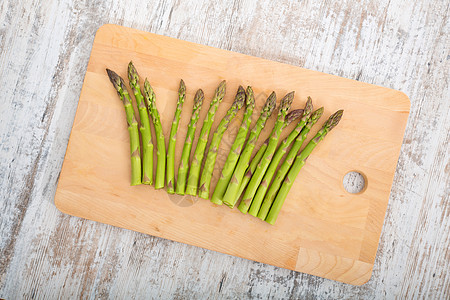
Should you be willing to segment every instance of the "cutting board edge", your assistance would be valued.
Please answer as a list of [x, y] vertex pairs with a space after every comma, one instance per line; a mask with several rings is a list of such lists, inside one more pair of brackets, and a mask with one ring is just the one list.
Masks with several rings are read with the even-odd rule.
[[[176, 38], [149, 32], [143, 30], [137, 29], [131, 27], [123, 26], [111, 23], [105, 23], [98, 28], [96, 32], [93, 44], [95, 43], [98, 34], [101, 34], [104, 29], [108, 27], [124, 28], [145, 34], [150, 34], [162, 38], [170, 40], [174, 40], [191, 45], [200, 46], [213, 49], [225, 53], [237, 53], [244, 56], [251, 58], [255, 58], [291, 67], [299, 68], [305, 71], [311, 72], [319, 74], [326, 76], [332, 76], [337, 78], [354, 82], [359, 84], [368, 85], [391, 90], [392, 91], [399, 94], [403, 99], [402, 103], [407, 103], [407, 105], [404, 109], [400, 110], [409, 114], [411, 106], [411, 101], [407, 94], [403, 91], [392, 88], [365, 82], [336, 75], [315, 70], [304, 68], [299, 66], [278, 61], [250, 55], [235, 51], [232, 51], [211, 46], [197, 43]], [[91, 55], [88, 64], [88, 66], [91, 60]]]
[[[328, 254], [321, 254], [329, 257], [333, 257], [336, 261], [340, 261], [345, 260], [348, 264], [350, 261], [351, 267], [348, 272], [352, 269], [355, 264], [360, 265], [364, 267], [368, 267], [363, 276], [350, 280], [343, 279], [341, 273], [337, 276], [331, 276], [325, 277], [324, 273], [319, 271], [314, 271], [315, 268], [311, 269], [307, 269], [298, 265], [298, 261], [292, 268], [278, 266], [269, 262], [254, 260], [241, 256], [223, 252], [223, 251], [206, 248], [201, 246], [195, 245], [195, 247], [239, 258], [261, 263], [280, 268], [311, 275], [326, 279], [338, 281], [343, 283], [357, 286], [361, 286], [369, 281], [372, 275], [372, 271], [374, 266], [374, 263], [365, 262], [358, 259], [354, 259]], [[61, 213], [75, 217], [119, 228], [137, 232], [148, 235], [167, 240], [187, 245], [191, 245], [191, 244], [178, 240], [156, 235], [140, 230], [136, 230], [108, 222], [100, 222], [81, 214], [72, 213], [64, 208], [64, 200], [61, 200], [58, 194], [58, 188], [55, 194], [54, 202], [56, 207]], [[341, 263], [336, 263], [332, 269], [328, 271], [331, 272], [337, 267], [341, 267]], [[301, 249], [307, 249], [300, 247], [297, 261], [301, 254]]]

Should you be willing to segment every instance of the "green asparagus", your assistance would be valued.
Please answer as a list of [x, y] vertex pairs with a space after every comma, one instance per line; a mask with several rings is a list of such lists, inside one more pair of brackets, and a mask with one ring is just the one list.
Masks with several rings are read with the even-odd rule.
[[245, 91], [243, 87], [239, 86], [235, 99], [224, 118], [222, 119], [213, 135], [205, 162], [202, 174], [200, 179], [199, 186], [199, 197], [208, 200], [210, 193], [210, 185], [215, 164], [221, 140], [226, 130], [228, 129], [229, 125], [244, 104], [245, 100]]
[[184, 195], [185, 193], [186, 181], [188, 173], [189, 160], [191, 151], [192, 144], [195, 136], [196, 127], [202, 105], [204, 98], [204, 93], [200, 88], [196, 93], [194, 98], [194, 102], [192, 114], [188, 128], [184, 146], [182, 151], [181, 160], [178, 172], [176, 187], [176, 193], [180, 195]]
[[230, 180], [226, 189], [226, 191], [221, 199], [225, 204], [231, 208], [233, 208], [239, 198], [237, 195], [242, 181], [246, 171], [249, 165], [250, 159], [257, 142], [259, 136], [267, 121], [275, 108], [276, 102], [276, 96], [275, 92], [272, 92], [266, 101], [261, 111], [260, 116], [257, 121], [255, 125], [252, 129], [248, 140], [246, 145], [240, 157], [239, 157], [237, 165]]
[[329, 131], [331, 131], [339, 122], [343, 114], [343, 110], [339, 110], [332, 115], [330, 117], [319, 132], [315, 136], [300, 153], [295, 159], [291, 168], [286, 176], [280, 189], [278, 192], [273, 204], [265, 221], [272, 225], [275, 223], [279, 213], [288, 193], [292, 186], [298, 174], [305, 163], [310, 154], [320, 141], [322, 141]]
[[198, 142], [195, 150], [193, 159], [191, 163], [186, 189], [186, 193], [193, 196], [197, 195], [198, 184], [201, 166], [204, 156], [205, 149], [207, 144], [211, 128], [214, 121], [215, 114], [219, 105], [222, 101], [226, 91], [226, 84], [225, 80], [220, 83], [215, 92], [215, 94], [210, 104], [210, 107], [206, 118], [203, 123]]
[[[236, 202], [238, 201], [251, 179], [256, 170], [259, 163], [267, 148], [268, 144], [270, 140], [269, 136], [263, 144], [258, 151], [248, 167], [244, 176], [238, 192]], [[287, 114], [285, 120], [284, 127], [288, 126], [291, 122], [298, 118], [304, 111], [300, 109], [298, 110], [294, 110]]]
[[311, 117], [310, 117], [305, 126], [297, 137], [292, 147], [288, 153], [284, 161], [281, 165], [276, 175], [265, 196], [264, 200], [258, 213], [258, 217], [264, 221], [274, 200], [277, 192], [281, 186], [282, 182], [290, 168], [303, 143], [312, 127], [319, 119], [323, 113], [323, 107], [312, 113]]
[[150, 115], [152, 119], [154, 125], [157, 144], [157, 165], [155, 177], [155, 189], [160, 189], [164, 187], [165, 181], [165, 167], [166, 159], [165, 140], [160, 119], [159, 113], [157, 109], [155, 101], [156, 97], [152, 87], [147, 79], [145, 79], [144, 86], [144, 97], [147, 103]]
[[[251, 160], [250, 164], [246, 170], [241, 182], [236, 195], [235, 203], [238, 201], [247, 186], [259, 163], [266, 150], [270, 140], [270, 137], [265, 140], [265, 141], [257, 152], [253, 159]], [[288, 126], [292, 121], [299, 117], [303, 110], [294, 110], [286, 115], [284, 127]]]
[[230, 150], [226, 161], [224, 165], [218, 182], [211, 198], [211, 201], [216, 204], [221, 205], [222, 203], [223, 196], [225, 192], [232, 175], [238, 162], [239, 157], [244, 146], [248, 131], [251, 124], [251, 119], [253, 112], [255, 104], [254, 96], [252, 88], [248, 85], [246, 93], [246, 110], [242, 122], [232, 146]]
[[140, 125], [139, 129], [141, 133], [142, 143], [142, 183], [144, 184], [153, 185], [153, 145], [151, 137], [151, 131], [149, 118], [148, 111], [145, 101], [140, 88], [139, 80], [139, 76], [136, 69], [130, 60], [128, 67], [128, 74], [129, 82], [135, 96], [138, 108], [140, 120]]
[[110, 80], [117, 92], [119, 96], [123, 103], [125, 109], [128, 128], [130, 139], [131, 168], [131, 185], [138, 185], [142, 183], [141, 178], [141, 171], [140, 144], [138, 127], [138, 123], [135, 117], [131, 99], [127, 90], [124, 82], [122, 78], [116, 73], [110, 69], [106, 69], [108, 75]]
[[277, 120], [271, 134], [269, 142], [265, 151], [246, 189], [243, 198], [238, 208], [242, 212], [246, 214], [251, 204], [252, 200], [270, 162], [276, 149], [282, 130], [285, 126], [285, 118], [288, 111], [290, 107], [294, 97], [294, 92], [289, 92], [281, 101], [280, 106], [278, 114]]
[[258, 213], [269, 185], [282, 158], [287, 151], [287, 150], [292, 143], [300, 133], [303, 128], [311, 115], [313, 107], [311, 98], [308, 97], [302, 116], [296, 127], [292, 131], [282, 142], [275, 153], [275, 154], [269, 165], [261, 183], [258, 188], [249, 210], [249, 214], [256, 217]]
[[167, 184], [167, 192], [171, 194], [175, 193], [175, 159], [176, 136], [178, 129], [180, 119], [182, 110], [183, 104], [185, 100], [186, 89], [184, 81], [181, 78], [178, 93], [178, 98], [177, 105], [171, 129], [169, 138], [169, 142], [167, 154], [167, 164], [166, 168]]

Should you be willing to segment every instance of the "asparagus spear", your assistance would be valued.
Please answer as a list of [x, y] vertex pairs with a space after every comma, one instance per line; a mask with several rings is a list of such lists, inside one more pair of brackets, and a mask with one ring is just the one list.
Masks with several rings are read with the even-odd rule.
[[242, 107], [245, 101], [245, 91], [243, 87], [239, 86], [235, 99], [224, 118], [222, 119], [213, 135], [205, 162], [205, 163], [199, 184], [199, 197], [205, 199], [209, 199], [210, 189], [210, 185], [215, 164], [221, 140], [230, 123], [235, 117], [237, 113]]
[[155, 189], [159, 189], [164, 187], [165, 175], [166, 152], [165, 147], [165, 140], [160, 119], [159, 113], [157, 109], [155, 101], [156, 97], [152, 87], [147, 79], [145, 79], [144, 86], [144, 97], [148, 105], [149, 113], [152, 119], [154, 125], [157, 144], [157, 165], [155, 177]]
[[222, 199], [232, 175], [234, 171], [245, 142], [249, 128], [251, 124], [251, 116], [252, 116], [255, 104], [253, 90], [249, 85], [246, 92], [246, 110], [240, 127], [233, 144], [228, 155], [227, 159], [221, 172], [221, 175], [212, 196], [211, 201], [216, 204], [222, 204]]
[[176, 136], [177, 132], [182, 110], [183, 104], [185, 100], [186, 87], [184, 82], [181, 78], [178, 93], [178, 100], [169, 138], [169, 142], [167, 156], [167, 166], [166, 170], [167, 178], [167, 192], [171, 194], [175, 193], [174, 181], [175, 179], [175, 158]]
[[136, 69], [131, 60], [128, 66], [128, 76], [131, 87], [135, 96], [138, 108], [140, 120], [140, 125], [139, 129], [141, 133], [142, 143], [142, 183], [150, 185], [153, 184], [153, 144], [151, 138], [151, 133], [150, 124], [147, 107], [145, 103], [144, 98], [141, 91], [139, 81], [139, 76]]
[[223, 99], [226, 91], [226, 84], [225, 80], [220, 83], [215, 92], [215, 94], [210, 104], [210, 107], [206, 118], [203, 123], [198, 142], [195, 150], [193, 159], [191, 163], [188, 180], [186, 188], [186, 193], [195, 196], [197, 193], [198, 183], [200, 172], [201, 165], [203, 160], [205, 149], [208, 141], [209, 135], [214, 119], [215, 114], [219, 105]]
[[226, 191], [221, 199], [225, 204], [231, 208], [233, 208], [236, 203], [238, 199], [237, 194], [243, 178], [247, 169], [253, 151], [256, 145], [259, 136], [267, 121], [271, 115], [275, 107], [276, 103], [276, 96], [275, 92], [272, 92], [266, 101], [261, 111], [260, 116], [257, 121], [255, 125], [252, 129], [248, 140], [246, 145], [240, 157], [239, 157], [237, 165], [235, 169], [228, 185]]
[[196, 93], [194, 98], [194, 102], [192, 114], [190, 122], [188, 128], [184, 146], [183, 149], [178, 174], [176, 186], [176, 193], [183, 196], [185, 192], [186, 180], [188, 172], [188, 168], [191, 149], [195, 134], [197, 122], [198, 121], [201, 108], [204, 98], [204, 93], [200, 88]]
[[[246, 172], [238, 191], [237, 196], [236, 203], [244, 191], [251, 179], [256, 170], [258, 165], [266, 150], [270, 140], [270, 136], [260, 148], [255, 156], [251, 162]], [[283, 128], [287, 126], [293, 121], [303, 114], [303, 110], [301, 109], [297, 110], [294, 110], [287, 114], [285, 120], [284, 126]]]
[[297, 125], [288, 136], [282, 141], [269, 165], [261, 183], [258, 188], [249, 210], [249, 214], [256, 217], [260, 208], [269, 185], [275, 173], [277, 167], [289, 147], [299, 134], [307, 122], [312, 112], [313, 107], [311, 98], [308, 97], [303, 114], [300, 120]]
[[285, 118], [288, 111], [290, 107], [294, 97], [294, 92], [289, 92], [281, 101], [280, 106], [278, 114], [277, 120], [271, 134], [269, 142], [267, 148], [262, 157], [246, 189], [242, 200], [238, 208], [242, 212], [246, 214], [250, 206], [252, 200], [270, 162], [276, 149], [281, 132], [285, 125]]
[[247, 186], [260, 161], [266, 150], [270, 139], [268, 138], [267, 138], [255, 155], [246, 171], [238, 190], [236, 201], [237, 202]]
[[320, 141], [322, 141], [329, 131], [331, 131], [339, 122], [343, 114], [343, 110], [339, 110], [332, 115], [330, 117], [325, 123], [322, 128], [315, 136], [307, 145], [300, 154], [296, 157], [294, 162], [285, 179], [278, 193], [266, 219], [268, 223], [273, 225], [275, 223], [279, 213], [288, 193], [292, 186], [298, 174], [305, 163], [310, 154]]
[[106, 69], [108, 75], [110, 80], [117, 92], [124, 105], [130, 138], [131, 169], [131, 185], [137, 185], [141, 184], [141, 171], [140, 144], [138, 127], [138, 123], [135, 117], [131, 99], [127, 90], [124, 82], [122, 78], [116, 73], [110, 69]]
[[265, 198], [258, 213], [258, 218], [265, 220], [270, 208], [281, 185], [283, 180], [288, 172], [293, 162], [309, 132], [312, 127], [319, 119], [323, 113], [323, 107], [313, 112], [307, 123], [300, 133], [297, 137], [291, 149], [288, 153], [285, 160], [281, 165], [272, 183], [265, 196]]

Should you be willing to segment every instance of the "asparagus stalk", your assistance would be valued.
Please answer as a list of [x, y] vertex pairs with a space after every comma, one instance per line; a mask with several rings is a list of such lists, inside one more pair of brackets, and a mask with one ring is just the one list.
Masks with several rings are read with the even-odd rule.
[[186, 182], [188, 171], [189, 161], [191, 150], [192, 144], [195, 136], [196, 126], [198, 121], [201, 108], [204, 98], [204, 93], [200, 88], [196, 93], [194, 98], [194, 102], [192, 114], [188, 128], [184, 146], [182, 151], [181, 160], [178, 172], [176, 187], [176, 193], [183, 196], [185, 192]]
[[245, 101], [245, 91], [243, 87], [239, 86], [235, 99], [224, 118], [222, 119], [213, 135], [203, 170], [200, 180], [199, 187], [199, 197], [205, 199], [209, 199], [210, 189], [210, 185], [215, 164], [221, 140], [230, 123], [235, 117], [237, 113], [242, 107]]
[[248, 184], [259, 163], [267, 148], [270, 139], [268, 138], [267, 138], [255, 155], [246, 171], [238, 190], [236, 202], [238, 201]]
[[200, 172], [201, 165], [203, 160], [205, 149], [208, 141], [209, 135], [212, 125], [214, 121], [215, 114], [219, 105], [223, 99], [226, 91], [226, 84], [225, 80], [220, 83], [215, 92], [215, 94], [210, 104], [210, 107], [206, 118], [203, 123], [198, 142], [195, 150], [194, 155], [189, 172], [188, 182], [186, 188], [186, 193], [193, 196], [197, 195], [197, 191]]
[[244, 194], [243, 199], [238, 207], [241, 212], [247, 213], [257, 189], [257, 188], [261, 182], [264, 175], [276, 149], [282, 130], [285, 126], [285, 118], [288, 111], [290, 107], [294, 97], [294, 92], [289, 92], [281, 101], [280, 106], [278, 114], [277, 120], [271, 134], [269, 142], [267, 148], [262, 157], [246, 189]]
[[155, 101], [156, 97], [152, 87], [147, 79], [145, 79], [144, 86], [144, 97], [147, 103], [150, 115], [152, 119], [154, 125], [157, 144], [157, 165], [155, 177], [155, 189], [160, 189], [164, 187], [165, 182], [165, 167], [166, 159], [165, 140], [160, 119], [159, 113], [157, 109]]
[[343, 110], [339, 110], [332, 115], [330, 117], [325, 123], [322, 128], [315, 136], [307, 145], [295, 159], [292, 166], [283, 182], [283, 183], [278, 193], [266, 219], [268, 223], [273, 225], [275, 223], [279, 213], [288, 193], [292, 186], [298, 174], [305, 163], [310, 154], [320, 141], [322, 141], [329, 131], [331, 131], [339, 122], [343, 114]]
[[[238, 192], [236, 202], [240, 197], [244, 191], [251, 179], [256, 170], [258, 165], [266, 150], [270, 140], [269, 136], [260, 148], [255, 156], [251, 162], [244, 176]], [[285, 119], [285, 123], [283, 128], [289, 125], [293, 121], [303, 114], [303, 110], [299, 109], [300, 110], [294, 110], [287, 114]]]
[[272, 183], [265, 196], [264, 200], [258, 213], [258, 218], [265, 220], [270, 208], [281, 185], [283, 180], [288, 172], [291, 166], [303, 143], [312, 127], [319, 119], [323, 113], [323, 107], [312, 113], [311, 117], [310, 117], [305, 126], [297, 137], [291, 149], [288, 153], [285, 160], [281, 165]]
[[108, 75], [110, 80], [117, 92], [119, 96], [123, 103], [125, 109], [128, 128], [130, 139], [131, 170], [131, 185], [137, 185], [141, 184], [141, 171], [140, 144], [138, 127], [138, 123], [135, 117], [131, 99], [127, 90], [124, 82], [122, 78], [116, 73], [110, 69], [106, 69]]
[[139, 76], [136, 69], [131, 60], [128, 66], [128, 76], [131, 87], [135, 96], [138, 108], [140, 120], [140, 125], [139, 129], [141, 133], [142, 143], [142, 183], [150, 185], [153, 184], [153, 144], [151, 138], [151, 133], [150, 124], [147, 107], [145, 103], [144, 98], [141, 91], [139, 81]]
[[170, 194], [174, 194], [175, 192], [175, 158], [176, 136], [178, 128], [182, 110], [183, 104], [185, 100], [186, 87], [184, 82], [181, 78], [178, 93], [178, 98], [177, 105], [174, 117], [172, 124], [169, 140], [167, 156], [167, 165], [166, 169], [167, 183], [167, 192]]
[[249, 165], [250, 159], [257, 142], [259, 136], [267, 121], [271, 115], [275, 107], [276, 103], [276, 96], [275, 92], [272, 92], [266, 101], [261, 111], [260, 116], [257, 121], [255, 125], [252, 129], [248, 140], [246, 145], [241, 155], [238, 160], [238, 162], [229, 182], [225, 192], [221, 199], [225, 204], [231, 208], [233, 208], [239, 198], [237, 195], [240, 186], [246, 171]]
[[275, 153], [275, 154], [269, 165], [261, 183], [258, 188], [249, 210], [249, 214], [256, 217], [259, 211], [261, 204], [263, 201], [269, 185], [282, 158], [287, 151], [289, 147], [299, 134], [306, 124], [308, 120], [311, 115], [313, 107], [311, 98], [308, 97], [302, 116], [296, 127], [292, 131], [282, 142]]
[[252, 88], [248, 85], [246, 93], [246, 110], [242, 122], [232, 146], [228, 155], [227, 159], [221, 172], [221, 175], [213, 193], [211, 200], [214, 203], [220, 205], [222, 204], [222, 199], [232, 175], [234, 171], [245, 142], [249, 128], [251, 124], [251, 119], [255, 105], [254, 96]]

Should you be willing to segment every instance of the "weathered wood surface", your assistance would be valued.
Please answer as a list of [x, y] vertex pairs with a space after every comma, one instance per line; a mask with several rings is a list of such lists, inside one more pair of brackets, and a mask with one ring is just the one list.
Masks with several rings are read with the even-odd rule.
[[[287, 1], [235, 1], [231, 3], [164, 1], [17, 1], [8, 0], [0, 2], [0, 83], [2, 87], [0, 106], [0, 210], [0, 298], [27, 298], [81, 297], [86, 298], [246, 298], [389, 298], [393, 297], [442, 299], [450, 297], [449, 266], [450, 123], [449, 96], [450, 42], [449, 1], [304, 1], [298, 4]], [[53, 199], [95, 31], [104, 23], [114, 23], [199, 43], [301, 66], [307, 68], [402, 90], [410, 97], [412, 105], [372, 279], [360, 288], [241, 259], [61, 214], [54, 206]]]
[[[404, 93], [395, 90], [259, 58], [171, 38], [118, 25], [106, 24], [97, 30], [54, 199], [57, 208], [67, 214], [267, 264], [356, 285], [361, 285], [370, 280], [410, 108], [410, 101]], [[345, 109], [345, 115], [337, 127], [311, 155], [292, 187], [274, 227], [224, 205], [220, 207], [197, 197], [170, 195], [163, 189], [157, 190], [144, 185], [137, 187], [130, 186], [129, 136], [126, 122], [117, 122], [124, 117], [123, 103], [118, 98], [105, 71], [107, 67], [117, 71], [126, 79], [126, 66], [131, 59], [143, 78], [149, 76], [157, 97], [157, 104], [165, 136], [169, 136], [176, 104], [179, 77], [185, 79], [187, 90], [177, 139], [183, 143], [193, 104], [194, 93], [199, 87], [205, 91], [205, 99], [210, 100], [220, 80], [226, 78], [227, 92], [216, 113], [216, 120], [222, 120], [233, 101], [239, 85], [251, 85], [254, 91], [256, 108], [262, 108], [272, 87], [278, 95], [283, 95], [295, 86], [296, 90], [291, 109], [303, 107], [307, 96], [311, 96], [315, 107], [325, 107], [324, 119], [339, 109]], [[218, 151], [210, 188], [215, 187], [236, 133], [241, 125], [242, 109], [225, 132]], [[353, 194], [346, 192], [342, 183], [345, 174], [354, 169], [361, 170], [368, 182], [365, 193]], [[278, 114], [273, 113], [259, 139], [257, 148], [269, 137]], [[296, 125], [292, 123], [279, 137], [283, 140]], [[178, 166], [183, 146], [174, 152], [176, 166]], [[384, 122], [386, 134], [381, 136], [377, 122]], [[198, 120], [201, 125], [207, 114], [206, 108]], [[194, 145], [198, 140], [201, 132], [197, 129]], [[216, 131], [219, 122], [215, 122], [211, 131]], [[319, 130], [318, 126], [311, 131], [311, 137]], [[253, 124], [259, 116], [254, 113]]]

